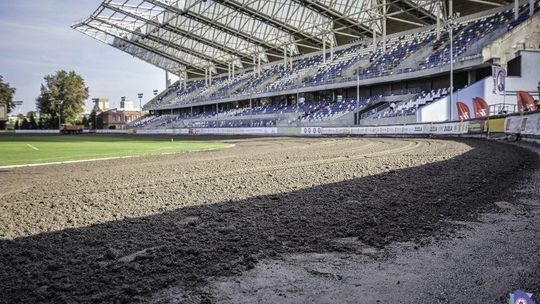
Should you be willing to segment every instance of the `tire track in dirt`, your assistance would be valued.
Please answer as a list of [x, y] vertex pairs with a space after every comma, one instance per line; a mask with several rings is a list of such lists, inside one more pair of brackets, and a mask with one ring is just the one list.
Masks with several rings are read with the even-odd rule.
[[[290, 164], [263, 166], [238, 170], [229, 171], [222, 173], [191, 176], [182, 178], [159, 179], [159, 186], [154, 182], [148, 182], [131, 184], [124, 186], [117, 186], [113, 188], [97, 190], [93, 189], [85, 190], [77, 190], [77, 192], [56, 194], [53, 196], [57, 199], [68, 197], [74, 198], [92, 194], [113, 194], [136, 188], [140, 191], [166, 187], [179, 183], [214, 180], [227, 177], [227, 178], [258, 174], [278, 171], [282, 171], [330, 164], [334, 164], [369, 158], [382, 157], [406, 152], [422, 148], [425, 142], [414, 141], [410, 141], [403, 147], [396, 148], [362, 154], [361, 152], [371, 148], [384, 149], [385, 147], [381, 145], [376, 146], [376, 144], [387, 144], [386, 142], [378, 141], [372, 141], [360, 147], [343, 149], [338, 152], [345, 155], [341, 156], [308, 161], [301, 161]], [[51, 197], [39, 197], [32, 200], [47, 199]]]

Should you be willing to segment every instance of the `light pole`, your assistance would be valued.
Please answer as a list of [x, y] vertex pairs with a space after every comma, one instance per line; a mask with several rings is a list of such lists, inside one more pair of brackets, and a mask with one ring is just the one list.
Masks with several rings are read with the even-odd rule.
[[61, 107], [63, 103], [63, 101], [61, 100], [56, 100], [56, 105], [58, 106], [58, 110], [59, 124], [59, 131], [61, 131]]
[[141, 111], [142, 109], [142, 99], [144, 95], [142, 94], [144, 93], [139, 93], [137, 94], [138, 96], [139, 100], [139, 104]]
[[453, 37], [454, 27], [458, 24], [456, 22], [460, 15], [458, 12], [447, 17], [445, 21], [445, 28], [447, 28], [449, 32], [450, 46], [450, 90], [449, 88], [450, 94], [450, 99], [448, 108], [449, 118], [448, 120], [451, 121], [452, 119], [452, 112], [454, 101], [453, 92], [454, 94], [454, 68], [453, 41]]
[[[156, 89], [155, 90], [154, 88], [153, 93], [155, 97], [158, 95], [159, 91]], [[152, 113], [152, 111], [148, 111], [150, 112], [151, 115]]]
[[21, 114], [21, 106], [23, 105], [23, 101], [15, 101], [12, 103], [16, 106], [14, 107], [18, 107], [18, 114]]

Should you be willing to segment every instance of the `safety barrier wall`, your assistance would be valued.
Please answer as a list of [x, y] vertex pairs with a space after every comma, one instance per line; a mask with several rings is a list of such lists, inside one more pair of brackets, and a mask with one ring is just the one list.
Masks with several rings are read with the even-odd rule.
[[537, 112], [535, 113], [520, 115], [514, 115], [506, 117], [505, 122], [505, 133], [510, 134], [519, 134], [523, 137], [540, 138], [540, 113]]
[[278, 127], [256, 127], [254, 128], [193, 128], [188, 130], [189, 134], [212, 135], [277, 135]]
[[[441, 135], [485, 135], [486, 133], [519, 134], [524, 137], [540, 138], [540, 111], [529, 114], [492, 118], [486, 120], [480, 119], [461, 122], [432, 123], [384, 126], [346, 127], [270, 127], [248, 128], [199, 128], [136, 130], [95, 130], [99, 134], [130, 134], [153, 135], [161, 134], [168, 135], [255, 135], [282, 136], [312, 136], [335, 135], [363, 135], [368, 136], [389, 135], [410, 136]], [[14, 131], [0, 131], [0, 134], [58, 134], [58, 130], [16, 130]]]
[[174, 135], [184, 135], [189, 134], [189, 130], [187, 129], [150, 129], [148, 130], [131, 130], [132, 132], [133, 133], [145, 135], [163, 134]]
[[59, 130], [14, 130], [13, 133], [18, 134], [58, 134], [59, 132]]
[[[432, 134], [437, 135], [456, 135], [469, 133], [469, 124], [473, 122], [452, 122], [448, 123], [416, 124], [407, 125], [387, 126], [357, 127], [286, 127], [236, 128], [203, 128], [181, 129], [136, 130], [135, 134], [172, 134], [211, 135], [260, 135], [283, 136], [310, 136], [333, 135], [428, 135]], [[474, 122], [474, 127], [470, 133], [483, 133], [483, 122]]]
[[432, 134], [439, 135], [451, 135], [468, 134], [468, 122], [454, 122], [452, 123], [430, 124], [416, 124], [396, 126], [384, 126], [362, 127], [338, 128], [323, 128], [320, 132], [324, 135], [428, 135]]
[[124, 134], [133, 133], [129, 131], [131, 130], [110, 129], [97, 129], [99, 130], [88, 131], [84, 133], [90, 133], [107, 134]]

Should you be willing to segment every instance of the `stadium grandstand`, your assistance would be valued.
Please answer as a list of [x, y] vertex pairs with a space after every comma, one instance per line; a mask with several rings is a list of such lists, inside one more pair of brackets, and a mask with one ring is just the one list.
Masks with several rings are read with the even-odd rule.
[[[318, 126], [361, 126], [453, 121], [476, 117], [468, 109], [478, 106], [472, 102], [477, 98], [484, 100], [485, 108], [481, 115], [492, 115], [519, 111], [515, 92], [523, 91], [532, 96], [537, 96], [538, 71], [527, 67], [540, 66], [540, 39], [538, 34], [540, 1], [404, 0], [325, 1], [321, 0], [277, 0], [267, 1], [239, 0], [175, 1], [171, 0], [119, 1], [105, 0], [91, 16], [73, 25], [75, 29], [180, 77], [177, 81], [158, 94], [143, 107], [149, 114], [131, 124], [132, 128], [147, 129]], [[495, 95], [492, 75], [493, 65], [502, 67], [508, 73], [504, 92]]]

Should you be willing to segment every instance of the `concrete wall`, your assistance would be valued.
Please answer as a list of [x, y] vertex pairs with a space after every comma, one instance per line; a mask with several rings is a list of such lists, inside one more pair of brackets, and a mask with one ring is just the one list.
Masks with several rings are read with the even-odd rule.
[[538, 50], [540, 47], [540, 14], [536, 14], [524, 22], [505, 35], [495, 40], [484, 48], [482, 51], [483, 58], [486, 62], [490, 60], [506, 68], [507, 62], [514, 58], [519, 50]]

